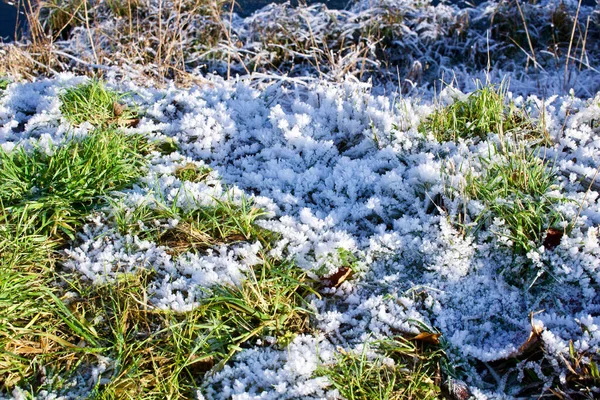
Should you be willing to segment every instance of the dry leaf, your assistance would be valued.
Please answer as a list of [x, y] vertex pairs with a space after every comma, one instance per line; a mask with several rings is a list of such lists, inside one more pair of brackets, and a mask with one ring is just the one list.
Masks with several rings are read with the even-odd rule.
[[130, 119], [123, 121], [123, 123], [126, 127], [133, 128], [137, 127], [139, 125], [140, 119], [138, 118], [134, 118]]
[[530, 334], [528, 338], [519, 348], [519, 349], [509, 355], [507, 358], [515, 358], [520, 356], [526, 353], [530, 352], [539, 346], [541, 342], [540, 340], [540, 336], [543, 330], [543, 325], [534, 323], [533, 318], [533, 313], [530, 314], [531, 326], [531, 330]]
[[545, 248], [551, 250], [555, 248], [559, 245], [564, 234], [564, 232], [558, 229], [553, 228], [549, 228], [547, 231], [546, 237], [544, 240], [543, 244]]
[[115, 117], [118, 117], [122, 115], [125, 109], [125, 106], [117, 102], [113, 102], [113, 113]]
[[415, 336], [416, 337], [411, 338], [411, 340], [423, 342], [424, 343], [437, 345], [440, 343], [439, 339], [442, 335], [439, 333], [422, 332]]
[[351, 276], [353, 272], [351, 268], [345, 267], [341, 267], [335, 273], [328, 277], [324, 279], [325, 286], [332, 288], [333, 287], [337, 287], [347, 280]]

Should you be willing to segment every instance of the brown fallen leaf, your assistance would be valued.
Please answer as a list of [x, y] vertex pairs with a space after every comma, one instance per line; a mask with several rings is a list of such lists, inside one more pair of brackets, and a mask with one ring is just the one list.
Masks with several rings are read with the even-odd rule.
[[458, 379], [450, 378], [450, 377], [443, 383], [443, 388], [448, 392], [450, 399], [455, 400], [467, 400], [471, 398], [472, 394], [468, 386], [464, 381]]
[[555, 248], [559, 245], [564, 234], [564, 232], [558, 229], [554, 228], [549, 228], [547, 231], [546, 237], [544, 240], [543, 244], [545, 248], [551, 250]]
[[125, 109], [125, 107], [124, 105], [117, 102], [113, 102], [113, 115], [116, 117], [118, 117], [122, 115]]
[[521, 356], [534, 350], [541, 344], [540, 336], [543, 330], [543, 325], [537, 324], [533, 321], [533, 317], [534, 313], [530, 313], [531, 331], [528, 338], [519, 348], [519, 349], [510, 354], [507, 358], [515, 358]]
[[200, 374], [208, 372], [215, 365], [215, 361], [213, 356], [208, 356], [200, 357], [196, 355], [192, 355], [189, 362], [187, 366], [187, 370], [195, 374]]
[[139, 125], [140, 121], [140, 119], [138, 118], [133, 118], [131, 119], [130, 119], [123, 121], [123, 123], [126, 127], [133, 128], [137, 127]]
[[234, 234], [229, 236], [225, 239], [228, 241], [236, 241], [234, 242], [240, 241], [244, 241], [248, 240], [244, 235], [240, 234]]
[[410, 340], [423, 342], [424, 343], [437, 345], [440, 343], [439, 339], [442, 335], [439, 333], [422, 332], [417, 335], [410, 339]]
[[345, 281], [350, 278], [353, 272], [351, 268], [347, 267], [341, 267], [335, 273], [328, 277], [323, 280], [325, 285], [330, 288], [339, 286]]

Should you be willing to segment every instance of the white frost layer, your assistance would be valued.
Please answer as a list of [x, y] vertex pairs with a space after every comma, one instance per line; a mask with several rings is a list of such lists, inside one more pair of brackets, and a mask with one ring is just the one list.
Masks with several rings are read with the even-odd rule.
[[[482, 393], [518, 394], [519, 386], [502, 386], [509, 374], [522, 380], [524, 367], [543, 373], [539, 364], [520, 364], [499, 379], [476, 367], [477, 363], [504, 359], [520, 347], [531, 333], [531, 312], [544, 328], [545, 359], [559, 378], [566, 373], [561, 360], [571, 339], [577, 351], [598, 352], [600, 258], [598, 242], [599, 193], [578, 181], [577, 175], [591, 179], [600, 164], [600, 96], [586, 100], [566, 96], [542, 100], [537, 97], [515, 98], [533, 117], [544, 115], [547, 129], [554, 142], [545, 152], [558, 171], [556, 187], [546, 195], [561, 199], [560, 211], [574, 227], [555, 249], [535, 248], [525, 256], [514, 257], [510, 250], [505, 220], [495, 219], [482, 234], [462, 236], [448, 220], [466, 200], [469, 216], [483, 211], [482, 203], [462, 198], [444, 198], [446, 211], [432, 212], [432, 199], [445, 196], [444, 185], [460, 186], [468, 172], [477, 177], [486, 171], [482, 158], [501, 159], [491, 148], [500, 141], [496, 135], [479, 142], [440, 143], [417, 132], [418, 123], [433, 111], [433, 105], [415, 98], [373, 97], [368, 86], [350, 83], [314, 85], [307, 90], [282, 87], [255, 90], [245, 82], [214, 81], [213, 85], [187, 91], [171, 88], [163, 90], [128, 87], [136, 92], [138, 105], [147, 111], [138, 128], [127, 130], [157, 139], [171, 137], [180, 147], [180, 154], [154, 158], [147, 176], [133, 189], [114, 195], [129, 206], [160, 200], [186, 209], [211, 204], [215, 196], [231, 196], [235, 201], [244, 192], [270, 213], [259, 224], [283, 235], [272, 251], [275, 256], [293, 258], [304, 268], [319, 276], [334, 272], [340, 263], [339, 249], [348, 250], [361, 257], [360, 272], [321, 301], [314, 301], [316, 327], [336, 345], [352, 348], [372, 339], [402, 332], [416, 332], [423, 324], [441, 330], [451, 362], [466, 373], [468, 382]], [[195, 305], [203, 288], [219, 283], [238, 283], [260, 249], [251, 244], [218, 249], [207, 255], [186, 254], [173, 261], [164, 248], [145, 240], [118, 233], [107, 218], [84, 227], [80, 242], [67, 252], [71, 258], [66, 265], [94, 281], [111, 281], [119, 272], [131, 273], [140, 268], [157, 270], [157, 279], [152, 283], [153, 303], [185, 311]], [[33, 127], [25, 123], [23, 136], [12, 135], [7, 128], [25, 120], [17, 110], [28, 105], [25, 94], [46, 97], [41, 110], [55, 110], [43, 125], [46, 136], [59, 144], [68, 128], [56, 113], [55, 93], [66, 78], [29, 84], [13, 84], [0, 102], [3, 148], [44, 143], [44, 137], [36, 139]], [[232, 377], [242, 374], [245, 380], [238, 388], [233, 377], [209, 381], [205, 389], [251, 396], [270, 381], [257, 369], [243, 367], [272, 362], [270, 369], [282, 371], [296, 359], [272, 349], [245, 350], [234, 362]], [[215, 172], [203, 183], [182, 182], [174, 176], [176, 168], [190, 162], [211, 167]], [[313, 378], [295, 372], [284, 379], [290, 387]], [[533, 270], [533, 275], [520, 284], [515, 277], [520, 268]], [[452, 102], [452, 96], [449, 90], [441, 96]]]

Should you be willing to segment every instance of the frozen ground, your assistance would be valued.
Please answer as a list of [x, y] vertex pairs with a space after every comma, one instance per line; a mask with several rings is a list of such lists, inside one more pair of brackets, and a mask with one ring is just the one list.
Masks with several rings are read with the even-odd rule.
[[[551, 195], [560, 199], [561, 214], [576, 227], [554, 249], [536, 248], [516, 259], [505, 243], [511, 239], [490, 232], [503, 230], [503, 221], [495, 219], [485, 234], [463, 236], [450, 221], [461, 198], [447, 198], [445, 184], [462, 182], [467, 171], [479, 175], [486, 166], [479, 161], [500, 138], [492, 134], [487, 140], [440, 143], [416, 131], [420, 121], [434, 110], [430, 99], [403, 97], [375, 97], [366, 83], [318, 84], [294, 89], [276, 84], [257, 90], [244, 81], [225, 81], [215, 77], [210, 84], [189, 90], [141, 88], [123, 82], [117, 87], [134, 93], [133, 101], [145, 112], [138, 127], [127, 130], [154, 138], [173, 138], [181, 150], [169, 156], [153, 155], [151, 169], [133, 190], [115, 194], [125, 207], [161, 201], [197, 208], [225, 195], [234, 198], [243, 191], [270, 213], [259, 224], [282, 235], [273, 252], [295, 259], [300, 266], [320, 276], [335, 272], [341, 248], [358, 256], [360, 273], [323, 298], [312, 300], [318, 335], [298, 337], [285, 351], [262, 346], [242, 351], [225, 369], [210, 377], [201, 390], [207, 398], [337, 398], [324, 379], [312, 377], [317, 365], [330, 357], [333, 348], [360, 349], [364, 343], [401, 332], [418, 332], [423, 325], [440, 330], [450, 360], [479, 398], [519, 395], [525, 368], [536, 372], [549, 388], [568, 373], [563, 360], [569, 357], [569, 340], [576, 351], [592, 355], [598, 351], [600, 299], [598, 290], [600, 266], [598, 235], [600, 208], [597, 192], [578, 182], [575, 173], [592, 179], [600, 163], [599, 146], [600, 95], [586, 100], [567, 95], [544, 100], [534, 96], [513, 99], [526, 105], [534, 117], [543, 114], [553, 143], [545, 154], [561, 172]], [[71, 249], [66, 267], [81, 272], [91, 283], [114, 279], [114, 274], [152, 267], [159, 272], [150, 284], [152, 305], [182, 311], [193, 308], [202, 291], [217, 282], [236, 284], [257, 260], [258, 244], [250, 243], [219, 248], [204, 255], [184, 254], [174, 260], [160, 245], [117, 233], [109, 209], [86, 225]], [[65, 75], [53, 79], [11, 84], [0, 102], [0, 142], [5, 150], [62, 143], [68, 135], [87, 135], [89, 126], [72, 130], [60, 115], [58, 92], [84, 79]], [[541, 360], [516, 362], [509, 370], [495, 371], [491, 364], [517, 355], [534, 328], [540, 331], [545, 351]], [[182, 182], [174, 176], [175, 168], [191, 162], [214, 168], [209, 179], [201, 183]], [[431, 202], [440, 194], [448, 207], [432, 213]], [[464, 95], [449, 87], [440, 96], [444, 102]], [[524, 268], [534, 272], [518, 280], [510, 272]], [[478, 202], [466, 199], [468, 206], [477, 212]]]
[[[125, 131], [157, 140], [172, 139], [179, 151], [167, 156], [153, 153], [147, 175], [130, 190], [114, 193], [114, 205], [91, 219], [67, 251], [66, 269], [81, 274], [89, 285], [113, 281], [121, 274], [149, 268], [157, 272], [149, 285], [149, 305], [181, 312], [191, 310], [216, 283], [240, 284], [249, 268], [259, 263], [260, 242], [224, 245], [201, 254], [187, 253], [175, 257], [159, 244], [118, 231], [114, 218], [117, 206], [129, 211], [140, 205], [161, 203], [191, 209], [212, 204], [221, 197], [240, 202], [244, 193], [268, 213], [258, 224], [282, 235], [271, 251], [274, 256], [289, 258], [316, 277], [325, 277], [338, 271], [343, 253], [356, 256], [355, 275], [320, 298], [312, 297], [314, 335], [300, 335], [284, 350], [263, 341], [241, 352], [221, 370], [208, 376], [198, 393], [200, 399], [337, 399], [340, 395], [325, 378], [314, 375], [318, 365], [334, 361], [336, 351], [361, 351], [365, 344], [401, 333], [417, 333], [426, 328], [439, 331], [453, 374], [467, 382], [475, 398], [513, 398], [527, 395], [532, 379], [538, 380], [544, 392], [567, 381], [572, 353], [581, 354], [585, 365], [600, 352], [600, 196], [595, 182], [600, 163], [600, 76], [592, 58], [581, 71], [575, 69], [565, 83], [562, 67], [526, 71], [515, 62], [493, 65], [486, 73], [444, 64], [448, 57], [441, 49], [435, 73], [450, 73], [463, 92], [451, 85], [434, 94], [432, 81], [410, 82], [410, 96], [348, 76], [334, 83], [310, 77], [266, 79], [264, 75], [226, 80], [209, 74], [203, 84], [190, 89], [142, 87], [123, 73], [109, 73], [109, 85], [132, 96], [127, 100], [141, 111], [140, 124]], [[553, 199], [562, 218], [559, 227], [570, 229], [555, 247], [538, 243], [525, 254], [515, 254], [506, 221], [495, 217], [478, 233], [460, 229], [458, 217], [472, 221], [485, 209], [481, 202], [449, 189], [463, 188], [470, 176], [483, 176], [489, 165], [503, 160], [496, 150], [507, 139], [493, 133], [484, 138], [441, 142], [417, 129], [438, 105], [452, 104], [476, 88], [475, 78], [511, 82], [509, 97], [547, 130], [550, 141], [536, 153], [556, 175], [555, 183], [545, 196]], [[49, 152], [70, 137], [86, 137], [93, 129], [88, 123], [74, 129], [61, 114], [58, 93], [87, 79], [73, 74], [59, 74], [54, 78], [11, 84], [0, 99], [0, 144], [6, 152], [40, 147]], [[73, 387], [59, 393], [40, 393], [38, 399], [83, 398], [111, 367], [111, 360], [100, 357], [94, 368], [73, 381]], [[413, 54], [430, 56], [431, 45], [419, 40], [436, 25], [428, 19], [410, 34]], [[191, 163], [214, 170], [203, 182], [185, 182], [176, 177], [176, 170]], [[235, 24], [242, 32], [275, 12], [275, 5]], [[531, 344], [532, 331], [542, 351], [534, 359], [524, 356]], [[429, 9], [434, 19], [450, 15], [450, 6]], [[352, 12], [369, 12], [365, 1]], [[19, 399], [26, 396], [17, 389], [11, 395]], [[480, 34], [467, 43], [482, 43]]]

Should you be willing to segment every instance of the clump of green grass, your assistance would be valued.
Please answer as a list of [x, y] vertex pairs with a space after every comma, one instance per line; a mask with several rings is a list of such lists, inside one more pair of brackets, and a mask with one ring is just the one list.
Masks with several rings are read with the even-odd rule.
[[[165, 246], [174, 254], [180, 254], [187, 251], [201, 251], [214, 246], [241, 241], [258, 240], [265, 246], [269, 246], [276, 238], [276, 234], [256, 225], [255, 221], [266, 214], [263, 210], [254, 206], [250, 200], [243, 196], [240, 202], [236, 203], [230, 198], [215, 199], [214, 204], [207, 206], [199, 206], [191, 210], [186, 211], [177, 206], [176, 202], [169, 207], [162, 203], [145, 204], [133, 209], [129, 209], [118, 204], [113, 204], [115, 223], [121, 232], [134, 234]], [[172, 220], [178, 221], [175, 226], [165, 227]]]
[[92, 80], [74, 87], [67, 89], [59, 95], [61, 103], [60, 110], [64, 117], [70, 122], [75, 125], [79, 125], [85, 122], [89, 122], [94, 126], [98, 128], [113, 124], [120, 125], [126, 125], [135, 119], [137, 113], [122, 104], [122, 100], [126, 95], [117, 92], [107, 88], [103, 82], [92, 78]]
[[208, 167], [204, 167], [198, 168], [194, 163], [188, 163], [183, 167], [179, 167], [175, 172], [175, 176], [179, 179], [183, 181], [200, 182], [207, 178], [212, 170]]
[[[368, 358], [369, 347], [365, 345], [362, 353], [358, 354], [347, 352], [340, 352], [334, 365], [320, 367], [317, 371], [317, 375], [327, 376], [343, 397], [349, 400], [359, 400], [435, 399], [441, 397], [440, 383], [430, 379], [437, 374], [442, 351], [433, 345], [426, 345], [411, 341], [401, 337], [386, 339], [376, 343], [376, 348], [380, 354], [377, 358]], [[395, 364], [385, 363], [385, 358], [393, 360]]]
[[59, 291], [53, 284], [55, 278], [54, 267], [56, 256], [52, 249], [52, 245], [45, 236], [30, 233], [29, 221], [22, 220], [12, 224], [0, 224], [0, 391], [11, 391], [16, 384], [20, 384], [22, 388], [34, 390], [49, 376], [76, 366], [85, 350], [77, 346], [82, 337], [74, 333], [67, 322], [78, 324], [58, 298]]
[[246, 280], [239, 286], [218, 286], [212, 290], [212, 294], [204, 301], [201, 307], [211, 321], [219, 321], [218, 338], [212, 343], [223, 364], [246, 343], [266, 336], [275, 337], [279, 346], [286, 347], [298, 333], [306, 332], [309, 328], [309, 317], [311, 313], [306, 297], [311, 294], [317, 294], [313, 287], [313, 283], [306, 272], [290, 261], [278, 261], [263, 257], [263, 263], [249, 272]]
[[7, 89], [9, 84], [10, 84], [10, 80], [9, 79], [4, 77], [0, 77], [0, 95], [1, 93], [1, 92], [6, 90]]
[[506, 94], [506, 89], [503, 85], [497, 86], [489, 85], [479, 89], [472, 93], [464, 100], [459, 100], [448, 106], [435, 111], [417, 127], [421, 133], [425, 135], [431, 132], [438, 142], [456, 141], [460, 138], [465, 139], [485, 139], [490, 132], [502, 135], [510, 132], [517, 133], [524, 137], [535, 137], [540, 138], [544, 135], [527, 116], [524, 110], [518, 108], [512, 103], [506, 104], [505, 100]]
[[248, 279], [239, 286], [218, 286], [207, 291], [207, 297], [192, 311], [181, 313], [157, 309], [147, 302], [147, 284], [152, 277], [153, 271], [141, 271], [135, 274], [124, 275], [116, 282], [99, 286], [86, 286], [74, 280], [70, 283], [79, 296], [69, 304], [75, 320], [82, 322], [82, 330], [93, 337], [95, 351], [114, 360], [114, 368], [102, 376], [104, 383], [97, 386], [92, 397], [100, 399], [127, 398], [161, 399], [168, 398], [195, 398], [194, 388], [199, 387], [204, 374], [214, 368], [219, 368], [246, 345], [266, 336], [275, 337], [279, 346], [286, 346], [297, 334], [308, 330], [310, 311], [305, 297], [312, 292], [311, 282], [306, 273], [292, 263], [273, 260], [263, 255], [264, 262], [249, 272]]
[[93, 132], [82, 140], [73, 139], [53, 150], [53, 155], [48, 155], [41, 149], [36, 149], [30, 153], [21, 148], [9, 153], [0, 150], [0, 198], [3, 208], [0, 218], [5, 221], [25, 220], [36, 233], [58, 239], [65, 236], [74, 239], [75, 232], [89, 212], [102, 202], [104, 196], [112, 191], [119, 190], [134, 182], [145, 170], [144, 152], [148, 145], [141, 136], [128, 136], [113, 130], [100, 130]]
[[510, 237], [517, 252], [527, 252], [534, 246], [539, 246], [543, 235], [548, 228], [555, 227], [564, 219], [554, 206], [561, 200], [547, 195], [549, 192], [558, 188], [555, 173], [548, 168], [535, 150], [527, 149], [523, 144], [508, 147], [500, 156], [498, 161], [481, 160], [486, 164], [486, 170], [482, 176], [476, 177], [470, 174], [466, 177], [466, 193], [468, 197], [482, 201], [486, 209], [478, 215], [475, 221], [479, 228], [488, 223], [491, 218], [500, 218], [504, 220], [510, 232]]
[[77, 298], [69, 304], [76, 318], [83, 322], [84, 328], [94, 339], [98, 345], [96, 351], [114, 361], [113, 367], [102, 376], [102, 381], [97, 384], [90, 397], [97, 399], [132, 398], [156, 399], [173, 398], [193, 398], [193, 389], [198, 386], [203, 373], [210, 369], [214, 363], [211, 355], [207, 353], [208, 346], [206, 340], [211, 334], [201, 320], [202, 315], [196, 312], [179, 314], [164, 310], [158, 310], [147, 304], [147, 283], [153, 272], [146, 271], [123, 276], [116, 282], [99, 286], [88, 286], [76, 281], [71, 282], [72, 288], [77, 294]]

